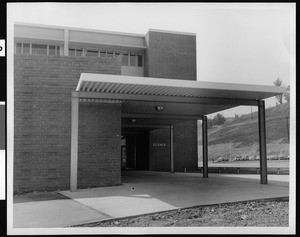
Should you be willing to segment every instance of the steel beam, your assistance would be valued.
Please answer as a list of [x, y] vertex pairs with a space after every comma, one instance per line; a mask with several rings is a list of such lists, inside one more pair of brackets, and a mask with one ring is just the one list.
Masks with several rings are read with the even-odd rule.
[[169, 128], [169, 126], [167, 125], [157, 125], [153, 124], [149, 125], [151, 124], [147, 125], [149, 124], [142, 125], [144, 124], [138, 125], [140, 124], [125, 124], [121, 126], [123, 127], [121, 128], [146, 128], [157, 129], [161, 128], [166, 129], [164, 128]]
[[78, 161], [78, 134], [79, 114], [79, 97], [73, 96], [73, 93], [72, 95], [71, 116], [71, 155], [70, 176], [70, 191], [72, 192], [77, 191], [77, 181]]
[[202, 135], [203, 159], [203, 178], [208, 178], [208, 146], [207, 129], [207, 116], [203, 116], [202, 119]]
[[266, 138], [266, 129], [265, 110], [265, 102], [262, 100], [258, 102], [258, 113], [259, 133], [259, 138], [260, 158], [260, 178], [261, 184], [266, 184], [268, 183], [267, 176], [267, 157]]
[[129, 114], [123, 113], [121, 114], [122, 118], [137, 118], [154, 119], [169, 119], [178, 120], [182, 120], [183, 123], [186, 120], [196, 120], [201, 118], [203, 116], [201, 115], [189, 115], [171, 114], [135, 114], [127, 113]]
[[170, 173], [174, 173], [174, 136], [173, 125], [170, 125]]

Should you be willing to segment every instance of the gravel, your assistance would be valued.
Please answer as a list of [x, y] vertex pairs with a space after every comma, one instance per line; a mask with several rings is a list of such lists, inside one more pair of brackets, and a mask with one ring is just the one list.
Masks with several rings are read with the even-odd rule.
[[221, 204], [207, 206], [203, 206], [176, 210], [152, 214], [144, 215], [136, 217], [122, 218], [91, 223], [78, 225], [71, 227], [168, 227], [172, 226], [181, 227], [192, 227], [211, 226], [209, 227], [222, 226], [241, 227], [245, 226], [266, 227], [288, 227], [289, 225], [288, 218], [289, 220], [289, 203], [288, 198], [278, 198], [280, 199], [250, 201], [244, 202]]

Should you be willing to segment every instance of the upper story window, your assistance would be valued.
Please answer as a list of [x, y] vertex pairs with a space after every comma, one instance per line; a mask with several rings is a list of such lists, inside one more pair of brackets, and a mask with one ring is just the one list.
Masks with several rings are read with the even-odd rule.
[[69, 56], [83, 56], [83, 49], [71, 48], [69, 48]]
[[136, 55], [132, 55], [131, 53], [130, 58], [130, 66], [137, 66], [137, 59]]
[[100, 53], [100, 57], [105, 58], [106, 56], [106, 51], [105, 50], [101, 50]]
[[86, 52], [86, 56], [89, 56], [98, 57], [98, 50], [87, 50]]
[[142, 55], [137, 55], [138, 68], [139, 67], [143, 67], [143, 59]]
[[129, 64], [129, 58], [128, 53], [124, 53], [122, 56], [122, 66], [128, 66]]
[[120, 61], [122, 66], [141, 67], [143, 67], [143, 56], [140, 54], [129, 52], [109, 50], [104, 50], [79, 48], [71, 47], [73, 48], [69, 48], [69, 56], [88, 56], [106, 58], [117, 58], [118, 61]]
[[28, 43], [23, 43], [23, 54], [30, 54], [30, 44]]
[[111, 51], [107, 51], [107, 56], [105, 57], [110, 57], [108, 58], [113, 57], [113, 52]]
[[16, 43], [15, 46], [15, 53], [18, 54], [23, 54], [42, 55], [60, 55], [60, 46], [54, 45], [42, 44], [24, 43]]
[[39, 44], [32, 44], [32, 54], [35, 55], [47, 55], [47, 45]]
[[22, 43], [16, 43], [15, 49], [15, 53], [18, 54], [22, 54]]

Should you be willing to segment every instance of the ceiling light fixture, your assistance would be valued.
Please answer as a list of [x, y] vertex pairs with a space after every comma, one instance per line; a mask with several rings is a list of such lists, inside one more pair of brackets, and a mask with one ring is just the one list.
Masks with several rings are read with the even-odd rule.
[[155, 106], [155, 110], [158, 111], [163, 111], [163, 107], [161, 106]]

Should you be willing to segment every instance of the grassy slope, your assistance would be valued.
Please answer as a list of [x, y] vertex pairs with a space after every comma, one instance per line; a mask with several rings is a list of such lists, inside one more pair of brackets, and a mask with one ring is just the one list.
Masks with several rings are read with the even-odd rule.
[[[212, 128], [208, 130], [209, 150], [209, 156], [216, 156], [230, 153], [230, 140], [231, 142], [231, 153], [254, 155], [258, 153], [258, 146], [259, 142], [258, 131], [258, 113], [254, 112], [253, 114], [246, 114], [227, 122], [221, 126]], [[280, 105], [266, 109], [266, 120], [267, 144], [268, 153], [278, 153], [282, 151], [288, 152], [288, 143], [287, 116], [289, 117], [289, 104], [285, 103]], [[199, 135], [199, 145], [201, 146], [202, 143], [201, 138], [201, 130]]]

